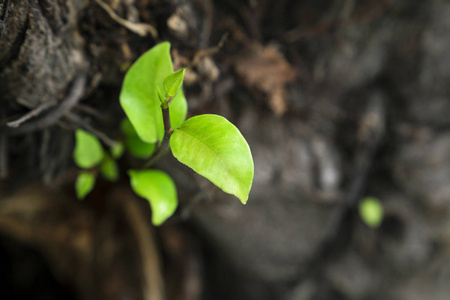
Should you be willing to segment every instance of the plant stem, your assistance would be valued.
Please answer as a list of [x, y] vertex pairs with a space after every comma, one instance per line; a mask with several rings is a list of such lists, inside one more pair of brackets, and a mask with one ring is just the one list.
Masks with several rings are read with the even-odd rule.
[[165, 107], [161, 106], [162, 110], [164, 126], [164, 135], [163, 140], [161, 144], [157, 146], [154, 152], [147, 163], [146, 163], [144, 167], [147, 168], [154, 164], [159, 158], [167, 152], [169, 145], [170, 137], [173, 131], [171, 127], [170, 120], [169, 107], [163, 108]]
[[165, 136], [166, 136], [168, 132], [170, 137], [170, 135], [172, 130], [170, 122], [169, 106], [165, 107], [167, 108], [162, 108], [163, 120], [164, 124]]

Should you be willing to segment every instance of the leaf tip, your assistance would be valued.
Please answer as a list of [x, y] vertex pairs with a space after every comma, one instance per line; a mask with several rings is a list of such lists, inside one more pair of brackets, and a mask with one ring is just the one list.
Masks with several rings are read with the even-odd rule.
[[242, 195], [237, 196], [237, 197], [243, 205], [246, 205], [248, 201], [249, 197], [249, 193], [246, 193], [248, 194]]
[[160, 218], [152, 212], [152, 224], [155, 226], [159, 226], [163, 224], [167, 219], [169, 217], [165, 218]]
[[76, 197], [77, 195], [78, 200], [82, 200], [91, 192], [94, 187], [96, 179], [94, 175], [89, 172], [83, 171], [83, 172], [79, 174], [76, 180], [75, 185]]

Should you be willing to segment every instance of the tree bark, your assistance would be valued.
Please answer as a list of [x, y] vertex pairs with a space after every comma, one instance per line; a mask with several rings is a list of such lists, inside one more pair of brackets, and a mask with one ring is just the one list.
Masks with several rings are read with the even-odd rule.
[[[449, 152], [450, 78], [448, 4], [439, 0], [426, 1], [294, 1], [132, 0], [89, 1], [79, 0], [0, 0], [0, 173], [2, 177], [0, 211], [1, 250], [13, 263], [30, 256], [51, 273], [52, 289], [83, 299], [304, 299], [445, 299], [450, 292], [445, 280], [448, 263]], [[138, 56], [162, 39], [171, 41], [175, 69], [189, 65], [184, 83], [191, 114], [219, 113], [235, 123], [249, 142], [255, 160], [255, 177], [249, 201], [245, 207], [177, 163], [169, 154], [155, 164], [170, 173], [177, 185], [181, 206], [174, 217], [156, 231], [158, 244], [152, 238], [149, 205], [132, 195], [125, 178], [115, 187], [102, 182], [83, 204], [75, 201], [71, 187], [77, 172], [72, 163], [73, 131], [81, 127], [98, 134], [107, 145], [109, 140], [120, 139], [119, 124], [123, 116], [117, 99], [125, 71]], [[369, 195], [381, 199], [385, 213], [383, 222], [377, 230], [368, 228], [357, 213], [360, 200]], [[129, 158], [120, 161], [123, 171], [137, 163]], [[33, 181], [42, 182], [27, 193], [20, 192]]]

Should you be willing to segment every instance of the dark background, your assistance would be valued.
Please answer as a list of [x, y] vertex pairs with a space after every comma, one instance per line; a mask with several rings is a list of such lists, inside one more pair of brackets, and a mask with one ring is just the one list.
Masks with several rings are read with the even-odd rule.
[[[449, 216], [450, 192], [450, 2], [442, 0], [419, 1], [411, 0], [247, 0], [166, 0], [98, 0], [0, 0], [0, 260], [0, 283], [5, 299], [256, 299], [260, 300], [347, 299], [448, 299], [450, 294]], [[82, 127], [104, 138], [120, 139], [119, 123], [123, 117], [118, 98], [125, 71], [140, 54], [164, 39], [171, 42], [175, 69], [189, 65], [184, 84], [190, 114], [219, 113], [237, 125], [250, 144], [255, 164], [255, 177], [249, 201], [245, 206], [179, 164], [169, 153], [156, 165], [170, 174], [177, 183], [180, 205], [175, 215], [160, 228], [151, 227], [149, 203], [135, 197], [129, 188], [125, 170], [140, 163], [127, 156], [121, 159], [122, 181], [114, 185], [100, 181], [91, 195], [82, 203], [74, 199], [73, 183], [78, 171], [72, 160], [74, 130]], [[385, 213], [382, 225], [373, 230], [362, 222], [357, 210], [359, 201], [370, 195], [381, 200]], [[31, 118], [12, 127], [6, 124], [32, 112]], [[133, 23], [131, 30], [124, 25], [123, 19]]]

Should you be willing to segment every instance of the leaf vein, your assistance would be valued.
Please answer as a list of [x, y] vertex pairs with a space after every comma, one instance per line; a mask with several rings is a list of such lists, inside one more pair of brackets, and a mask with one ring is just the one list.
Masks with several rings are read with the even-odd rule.
[[186, 131], [181, 128], [178, 128], [178, 130], [186, 134], [199, 141], [203, 144], [209, 149], [216, 154], [216, 155], [223, 163], [226, 166], [227, 172], [231, 177], [235, 177], [233, 175], [233, 172], [231, 172], [231, 168], [226, 161], [224, 161], [222, 157], [211, 147], [205, 142], [201, 139], [194, 135], [193, 135]]

